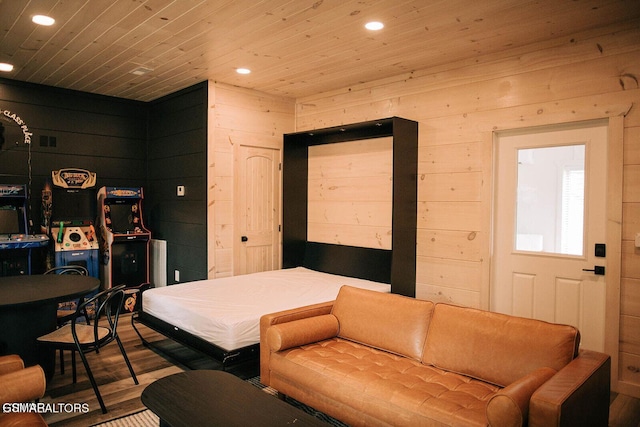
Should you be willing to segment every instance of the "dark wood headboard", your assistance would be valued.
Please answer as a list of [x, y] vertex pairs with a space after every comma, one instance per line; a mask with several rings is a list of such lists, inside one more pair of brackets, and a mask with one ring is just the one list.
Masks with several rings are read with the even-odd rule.
[[391, 283], [392, 250], [388, 250], [340, 245], [314, 242], [306, 242], [304, 250], [303, 266], [318, 271], [340, 275], [359, 278], [384, 283]]
[[[359, 277], [391, 284], [391, 292], [415, 298], [416, 266], [417, 199], [418, 122], [396, 117], [372, 121], [284, 135], [283, 170], [283, 204], [282, 267], [287, 268], [305, 265], [318, 270], [355, 277]], [[384, 137], [393, 137], [393, 173], [392, 250], [361, 248], [331, 244], [307, 242], [308, 194], [308, 146]], [[390, 271], [386, 271], [388, 264]]]

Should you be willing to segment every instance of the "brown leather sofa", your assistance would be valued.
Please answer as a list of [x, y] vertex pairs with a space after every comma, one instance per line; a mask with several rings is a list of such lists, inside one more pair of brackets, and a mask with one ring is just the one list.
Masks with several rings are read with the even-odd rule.
[[262, 383], [351, 425], [464, 426], [607, 426], [610, 394], [610, 359], [608, 355], [579, 349], [580, 334], [576, 328], [469, 308], [431, 302], [344, 286], [335, 301], [266, 315], [261, 318], [260, 374]]
[[25, 368], [23, 360], [17, 355], [6, 355], [0, 357], [0, 427], [27, 426], [48, 426], [40, 414], [34, 411], [28, 411], [18, 408], [13, 408], [13, 404], [23, 403], [33, 401], [40, 398], [44, 395], [46, 387], [46, 379], [43, 369], [38, 365]]

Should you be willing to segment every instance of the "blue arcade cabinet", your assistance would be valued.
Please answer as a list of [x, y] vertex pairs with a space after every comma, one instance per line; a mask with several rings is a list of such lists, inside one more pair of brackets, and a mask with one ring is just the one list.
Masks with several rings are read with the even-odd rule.
[[0, 184], [0, 276], [10, 276], [42, 273], [44, 269], [44, 261], [49, 240], [48, 236], [44, 234], [30, 234], [27, 218], [27, 204], [28, 198], [26, 185]]
[[55, 266], [79, 265], [87, 268], [90, 276], [99, 278], [99, 246], [94, 224], [96, 216], [96, 174], [83, 169], [66, 168], [56, 171], [52, 171], [51, 208], [50, 234], [54, 242]]

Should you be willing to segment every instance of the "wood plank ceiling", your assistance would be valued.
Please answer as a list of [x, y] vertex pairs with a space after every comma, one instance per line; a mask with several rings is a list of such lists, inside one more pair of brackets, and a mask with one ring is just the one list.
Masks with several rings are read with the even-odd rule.
[[[349, 87], [363, 82], [406, 74], [408, 79], [413, 71], [457, 61], [471, 61], [481, 56], [578, 33], [595, 28], [622, 22], [636, 22], [640, 16], [640, 2], [635, 0], [333, 0], [0, 0], [0, 62], [11, 62], [15, 68], [10, 73], [0, 73], [0, 77], [143, 101], [149, 101], [207, 79], [293, 98]], [[31, 15], [44, 14], [55, 17], [56, 23], [49, 28], [31, 23]], [[383, 21], [385, 28], [377, 32], [366, 31], [363, 26], [369, 20]], [[153, 70], [141, 77], [131, 73], [140, 66]], [[234, 71], [239, 67], [251, 68], [251, 75], [239, 75]]]

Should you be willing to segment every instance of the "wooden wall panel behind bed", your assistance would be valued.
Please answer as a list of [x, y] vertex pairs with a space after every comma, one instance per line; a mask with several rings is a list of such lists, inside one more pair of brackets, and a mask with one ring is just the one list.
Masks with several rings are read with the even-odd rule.
[[[326, 272], [390, 283], [392, 292], [415, 298], [416, 248], [418, 122], [396, 117], [384, 119], [348, 125], [287, 134], [284, 137], [283, 186], [283, 269], [303, 265]], [[393, 137], [392, 241], [391, 250], [372, 249], [321, 243], [307, 242], [308, 196], [308, 146], [386, 137]], [[391, 279], [380, 280], [387, 277]]]

